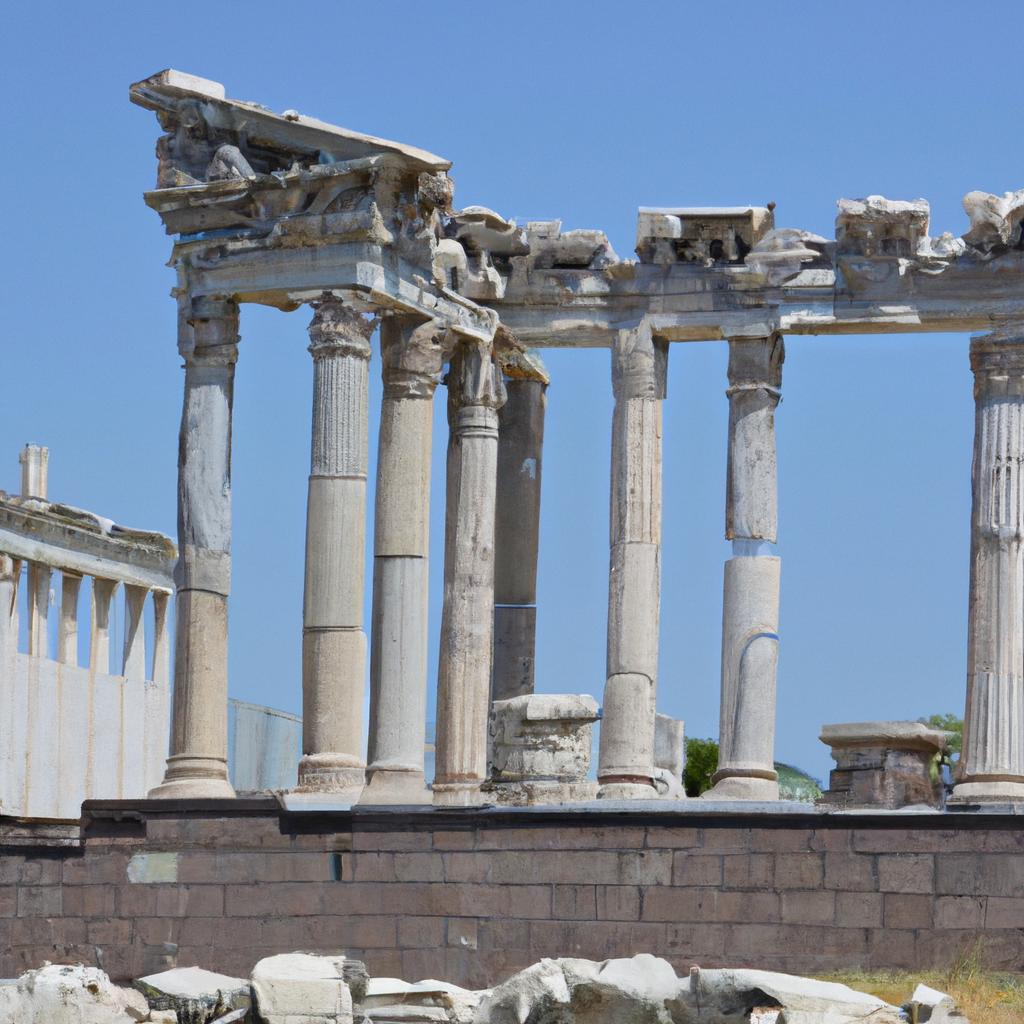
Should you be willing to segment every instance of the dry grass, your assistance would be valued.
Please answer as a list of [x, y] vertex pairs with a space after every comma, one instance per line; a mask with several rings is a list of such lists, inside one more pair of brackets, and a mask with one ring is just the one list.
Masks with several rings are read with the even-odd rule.
[[948, 971], [911, 972], [907, 971], [861, 971], [839, 972], [823, 976], [823, 980], [839, 982], [857, 990], [869, 993], [898, 1006], [908, 1000], [915, 986], [922, 983], [949, 994], [956, 1002], [960, 1010], [972, 1024], [1022, 1024], [1024, 1020], [1024, 976], [991, 971], [984, 968], [984, 948], [979, 943], [963, 954]]

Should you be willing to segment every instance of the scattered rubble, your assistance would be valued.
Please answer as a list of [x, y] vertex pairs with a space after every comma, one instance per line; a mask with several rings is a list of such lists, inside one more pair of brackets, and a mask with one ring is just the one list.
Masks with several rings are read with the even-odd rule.
[[433, 979], [412, 983], [393, 978], [368, 979], [363, 963], [343, 956], [294, 953], [268, 957], [256, 963], [249, 981], [216, 974], [197, 967], [173, 970], [135, 981], [136, 989], [119, 988], [98, 968], [49, 965], [0, 985], [0, 1024], [355, 1024], [969, 1024], [948, 995], [920, 984], [902, 1008], [841, 984], [752, 969], [702, 969], [694, 965], [682, 979], [668, 961], [648, 954], [599, 962], [574, 958], [544, 959], [514, 975], [492, 989], [473, 991]]

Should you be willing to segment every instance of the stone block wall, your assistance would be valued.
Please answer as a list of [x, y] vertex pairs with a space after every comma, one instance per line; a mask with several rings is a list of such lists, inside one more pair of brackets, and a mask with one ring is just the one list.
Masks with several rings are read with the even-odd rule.
[[271, 800], [241, 800], [184, 807], [164, 802], [86, 804], [81, 843], [27, 838], [0, 851], [0, 975], [9, 976], [45, 960], [95, 963], [120, 980], [169, 966], [195, 964], [244, 976], [261, 956], [290, 950], [343, 951], [365, 960], [372, 975], [443, 979], [474, 987], [486, 986], [544, 956], [613, 957], [647, 951], [667, 958], [683, 973], [691, 966], [746, 965], [806, 973], [858, 966], [919, 968], [946, 965], [979, 942], [990, 965], [1024, 971], [1024, 827], [1013, 816], [829, 815], [765, 815], [528, 811], [441, 811], [284, 815]]

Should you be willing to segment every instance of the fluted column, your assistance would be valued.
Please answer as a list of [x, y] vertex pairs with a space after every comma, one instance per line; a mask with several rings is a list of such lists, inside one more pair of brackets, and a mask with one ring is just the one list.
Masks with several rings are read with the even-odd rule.
[[168, 798], [213, 798], [234, 796], [227, 774], [228, 609], [231, 560], [231, 437], [234, 373], [238, 350], [238, 306], [230, 300], [203, 297], [185, 306], [180, 322], [179, 347], [185, 363], [185, 387], [179, 445], [178, 496], [178, 561], [176, 569], [176, 647], [171, 745], [164, 782], [149, 795]]
[[298, 772], [298, 790], [357, 795], [366, 780], [363, 752], [363, 710], [365, 693], [366, 635], [363, 626], [366, 498], [368, 451], [368, 373], [370, 338], [377, 323], [337, 301], [327, 298], [318, 304], [309, 330], [314, 369], [311, 463], [308, 494], [303, 621], [303, 753]]
[[495, 624], [492, 698], [496, 701], [534, 692], [535, 683], [536, 589], [539, 539], [542, 454], [547, 384], [542, 380], [510, 379], [506, 382], [507, 400], [499, 413], [495, 545]]
[[667, 345], [654, 339], [646, 322], [619, 333], [612, 352], [612, 378], [615, 401], [612, 435], [609, 598], [607, 646], [607, 673], [600, 737], [598, 778], [600, 798], [654, 797], [654, 741], [659, 632], [662, 465], [662, 408], [666, 385]]
[[972, 485], [971, 560], [968, 635], [968, 679], [963, 744], [957, 781], [951, 801], [963, 803], [1024, 800], [1024, 530], [1024, 330], [1020, 325], [972, 338], [970, 351], [976, 409]]
[[481, 802], [480, 786], [485, 781], [487, 766], [487, 732], [490, 696], [494, 607], [494, 540], [498, 426], [498, 412], [506, 397], [501, 372], [494, 362], [489, 345], [465, 343], [453, 355], [448, 377], [450, 438], [448, 454], [444, 594], [440, 646], [434, 803], [468, 805]]
[[784, 346], [780, 337], [729, 340], [728, 397], [730, 402], [726, 510], [726, 538], [732, 541], [733, 557], [726, 562], [724, 579], [719, 766], [706, 798], [778, 800], [777, 774], [773, 764], [778, 643], [780, 559], [772, 553], [777, 539], [777, 492], [774, 417], [780, 394]]
[[433, 409], [433, 398], [444, 359], [440, 327], [435, 322], [419, 323], [405, 318], [387, 317], [381, 325], [381, 344], [384, 385], [379, 436], [375, 509], [373, 601], [371, 640], [371, 687], [368, 784], [362, 798], [365, 803], [429, 803], [431, 798], [423, 777], [427, 704], [429, 518]]

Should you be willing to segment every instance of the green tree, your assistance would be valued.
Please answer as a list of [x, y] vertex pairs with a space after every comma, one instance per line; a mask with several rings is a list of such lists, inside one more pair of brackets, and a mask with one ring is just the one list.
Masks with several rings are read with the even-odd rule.
[[712, 784], [712, 778], [718, 766], [719, 748], [717, 741], [709, 739], [686, 738], [686, 762], [684, 772], [684, 786], [687, 797], [696, 797], [710, 788]]
[[950, 751], [954, 754], [959, 755], [962, 748], [962, 738], [964, 724], [962, 718], [950, 713], [944, 714], [934, 714], [927, 717], [918, 718], [918, 722], [932, 728], [946, 731], [953, 734], [950, 740]]

